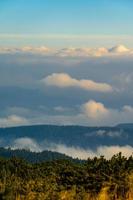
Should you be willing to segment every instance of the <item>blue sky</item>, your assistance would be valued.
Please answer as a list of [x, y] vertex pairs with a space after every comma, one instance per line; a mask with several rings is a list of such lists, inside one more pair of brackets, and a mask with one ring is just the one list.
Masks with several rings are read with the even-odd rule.
[[[132, 20], [133, 18], [133, 11], [132, 13], [133, 4], [132, 0], [29, 0], [31, 1], [23, 0], [0, 0], [0, 22], [1, 26], [0, 33], [0, 45], [25, 45], [26, 42], [32, 45], [41, 45], [41, 42], [46, 43], [46, 45], [54, 46], [64, 46], [69, 45], [70, 47], [70, 42], [64, 40], [64, 35], [69, 37], [69, 41], [71, 38], [71, 44], [79, 46], [86, 43], [84, 36], [85, 34], [91, 37], [95, 35], [97, 37], [90, 46], [96, 46], [101, 45], [97, 42], [102, 38], [104, 46], [104, 36], [110, 36], [110, 42], [105, 42], [105, 46], [113, 44], [117, 42], [118, 35], [120, 38], [120, 42], [118, 39], [118, 43], [125, 41], [130, 46], [131, 42], [128, 36], [133, 34]], [[82, 38], [82, 42], [70, 37], [73, 35], [79, 36]], [[51, 35], [51, 38], [40, 38], [40, 35]], [[25, 38], [17, 39], [17, 35], [25, 36]], [[124, 35], [124, 40], [120, 37]], [[32, 36], [36, 36], [36, 38], [32, 38]], [[5, 38], [2, 36], [6, 34]], [[26, 39], [27, 41], [23, 40]]]

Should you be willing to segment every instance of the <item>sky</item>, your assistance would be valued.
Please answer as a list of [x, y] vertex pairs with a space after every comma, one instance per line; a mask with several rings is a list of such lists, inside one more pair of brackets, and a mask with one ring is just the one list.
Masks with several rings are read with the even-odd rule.
[[0, 46], [23, 46], [28, 45], [37, 46], [43, 44], [52, 47], [81, 46], [80, 47], [89, 45], [92, 47], [98, 47], [99, 45], [106, 46], [112, 46], [118, 44], [125, 44], [129, 46], [133, 46], [132, 38], [133, 30], [132, 23], [133, 15], [132, 8], [133, 4], [132, 0], [66, 0], [29, 0], [31, 1], [23, 0], [0, 0], [0, 22], [1, 26], [0, 31]]
[[[133, 123], [133, 27], [132, 23], [133, 17], [133, 0], [28, 0], [0, 0], [0, 127], [8, 127], [24, 125], [46, 124], [67, 125], [100, 126], [114, 126], [121, 123]], [[120, 151], [131, 156], [132, 146], [119, 146], [98, 147], [97, 151], [88, 150], [72, 147], [68, 147], [64, 144], [56, 144], [51, 150], [66, 153], [69, 155], [84, 158], [91, 156], [104, 154], [108, 156]], [[37, 147], [40, 152], [40, 146], [31, 138], [18, 138], [15, 142], [16, 147], [27, 148]], [[124, 137], [119, 133], [113, 132], [109, 137]], [[2, 138], [0, 138], [0, 143], [2, 146]]]
[[73, 124], [89, 126], [113, 126], [120, 123], [133, 122], [133, 58], [133, 28], [132, 24], [133, 14], [132, 10], [133, 4], [133, 0], [50, 0], [1, 0], [0, 3], [0, 110], [0, 127], [14, 126], [30, 124]]

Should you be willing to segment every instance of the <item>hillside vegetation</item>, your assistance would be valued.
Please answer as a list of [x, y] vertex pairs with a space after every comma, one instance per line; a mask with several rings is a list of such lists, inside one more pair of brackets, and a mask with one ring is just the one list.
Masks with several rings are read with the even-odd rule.
[[50, 161], [49, 162], [31, 163], [28, 162], [16, 157], [8, 159], [2, 158], [0, 160], [0, 199], [4, 200], [133, 200], [133, 157], [125, 158], [119, 153], [118, 155], [114, 155], [110, 160], [106, 160], [104, 157], [89, 159], [84, 162], [74, 162], [71, 160], [67, 160], [63, 159]]

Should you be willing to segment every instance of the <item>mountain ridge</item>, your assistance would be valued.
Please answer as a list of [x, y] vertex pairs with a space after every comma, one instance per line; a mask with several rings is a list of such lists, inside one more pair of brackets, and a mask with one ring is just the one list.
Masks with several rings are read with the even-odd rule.
[[[16, 140], [18, 141], [20, 138], [24, 143], [27, 139], [31, 139], [37, 143], [38, 144], [42, 144], [40, 145], [45, 146], [48, 144], [62, 144], [71, 147], [71, 146], [78, 147], [86, 149], [87, 148], [95, 149], [100, 146], [117, 146], [115, 145], [123, 146], [128, 145], [133, 146], [133, 125], [128, 128], [128, 125], [119, 125], [112, 127], [95, 127], [73, 126], [68, 126], [46, 125], [41, 125], [25, 126], [5, 128], [0, 128], [0, 142], [2, 147], [7, 147], [14, 146], [15, 143], [16, 145]], [[20, 141], [19, 140], [19, 145], [21, 145]], [[25, 141], [22, 140], [25, 139]]]

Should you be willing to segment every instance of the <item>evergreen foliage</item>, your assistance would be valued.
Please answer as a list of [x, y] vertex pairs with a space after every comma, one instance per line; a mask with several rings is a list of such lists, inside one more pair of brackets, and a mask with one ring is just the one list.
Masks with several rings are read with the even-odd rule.
[[58, 200], [62, 199], [67, 200], [75, 200], [73, 199], [82, 200], [108, 200], [119, 200], [117, 199], [126, 200], [133, 199], [133, 158], [132, 156], [128, 158], [124, 157], [120, 154], [115, 155], [109, 160], [107, 160], [102, 156], [99, 158], [96, 157], [92, 159], [88, 158], [88, 160], [83, 162], [75, 162], [71, 159], [63, 159], [31, 163], [19, 158], [15, 157], [9, 159], [1, 158], [0, 161], [0, 199], [15, 200], [21, 199], [22, 200], [28, 199], [35, 200]]

